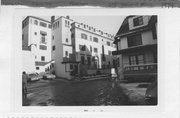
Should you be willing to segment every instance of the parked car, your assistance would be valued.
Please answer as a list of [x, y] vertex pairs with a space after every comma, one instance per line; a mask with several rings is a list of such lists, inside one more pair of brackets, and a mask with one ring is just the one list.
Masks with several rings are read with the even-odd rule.
[[157, 105], [157, 100], [158, 102], [157, 97], [157, 80], [155, 81], [151, 84], [149, 85], [146, 91], [145, 98], [145, 100], [146, 104], [153, 105]]
[[42, 77], [43, 76], [39, 76], [37, 73], [33, 73], [28, 75], [28, 80], [26, 81], [30, 82], [37, 81], [41, 79]]
[[56, 76], [50, 73], [46, 73], [43, 75], [43, 79], [46, 80], [52, 80], [56, 78]]

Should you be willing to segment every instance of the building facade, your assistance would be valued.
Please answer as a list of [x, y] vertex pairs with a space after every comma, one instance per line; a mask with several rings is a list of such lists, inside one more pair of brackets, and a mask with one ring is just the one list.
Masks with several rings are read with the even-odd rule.
[[112, 67], [113, 63], [113, 57], [111, 53], [111, 52], [115, 50], [115, 48], [113, 42], [113, 36], [109, 34], [90, 26], [86, 24], [80, 23], [78, 23], [69, 18], [69, 16], [65, 17], [60, 17], [56, 19], [54, 16], [51, 18], [52, 26], [52, 57], [55, 61], [55, 71], [57, 76], [66, 78], [71, 79], [76, 75], [81, 75], [81, 76], [95, 73], [98, 69], [104, 69], [108, 67]]
[[45, 20], [37, 17], [29, 16], [23, 20], [22, 27], [22, 39], [23, 61], [23, 70], [29, 73], [34, 72], [41, 73], [39, 72], [44, 72], [52, 70], [55, 72], [56, 76], [68, 79], [72, 79], [75, 75], [82, 76], [91, 74], [95, 74], [99, 69], [103, 73], [108, 73], [113, 66], [113, 56], [111, 52], [115, 50], [115, 46], [113, 43], [114, 36], [110, 34], [104, 32], [86, 24], [74, 22], [69, 16], [65, 17], [58, 17], [52, 16], [50, 21]]
[[52, 37], [51, 30], [51, 23], [48, 21], [32, 16], [29, 16], [25, 18], [22, 23], [22, 41], [23, 61], [23, 71], [26, 71], [27, 73], [38, 72], [44, 72], [49, 70], [51, 66], [52, 61], [51, 56], [51, 35]]
[[146, 81], [149, 80], [153, 80], [157, 78], [157, 16], [129, 16], [124, 19], [124, 20], [120, 28], [115, 37], [116, 51], [113, 52], [113, 55], [117, 56], [119, 65], [118, 70], [119, 76], [120, 74], [120, 79], [125, 79], [133, 81], [136, 80]]

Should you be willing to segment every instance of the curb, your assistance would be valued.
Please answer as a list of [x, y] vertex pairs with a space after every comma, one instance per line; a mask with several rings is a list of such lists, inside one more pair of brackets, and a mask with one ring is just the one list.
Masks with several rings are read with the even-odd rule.
[[125, 95], [128, 97], [129, 101], [135, 104], [140, 105], [145, 105], [145, 96], [144, 96], [133, 90], [129, 90], [125, 87], [121, 85], [120, 86], [122, 89]]

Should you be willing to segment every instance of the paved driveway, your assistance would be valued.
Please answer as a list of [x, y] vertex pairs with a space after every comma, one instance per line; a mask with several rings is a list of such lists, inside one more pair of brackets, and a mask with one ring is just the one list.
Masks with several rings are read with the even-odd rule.
[[73, 83], [61, 81], [62, 80], [55, 80], [51, 81], [41, 81], [32, 83], [28, 85], [28, 105], [39, 106], [47, 106], [51, 105], [56, 106], [84, 106], [89, 105], [87, 106], [96, 105], [128, 105], [130, 104], [126, 95], [122, 92], [121, 88], [112, 88], [112, 82], [108, 80], [98, 80], [82, 82]]

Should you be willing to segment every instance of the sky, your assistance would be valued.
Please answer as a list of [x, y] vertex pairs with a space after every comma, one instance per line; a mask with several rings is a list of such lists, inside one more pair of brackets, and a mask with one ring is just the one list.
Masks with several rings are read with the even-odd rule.
[[[71, 19], [79, 23], [83, 23], [93, 27], [99, 30], [101, 30], [106, 33], [111, 33], [109, 34], [115, 35], [118, 31], [123, 21], [126, 16], [70, 16], [70, 20]], [[46, 17], [40, 17], [42, 18], [50, 21], [50, 16]]]

